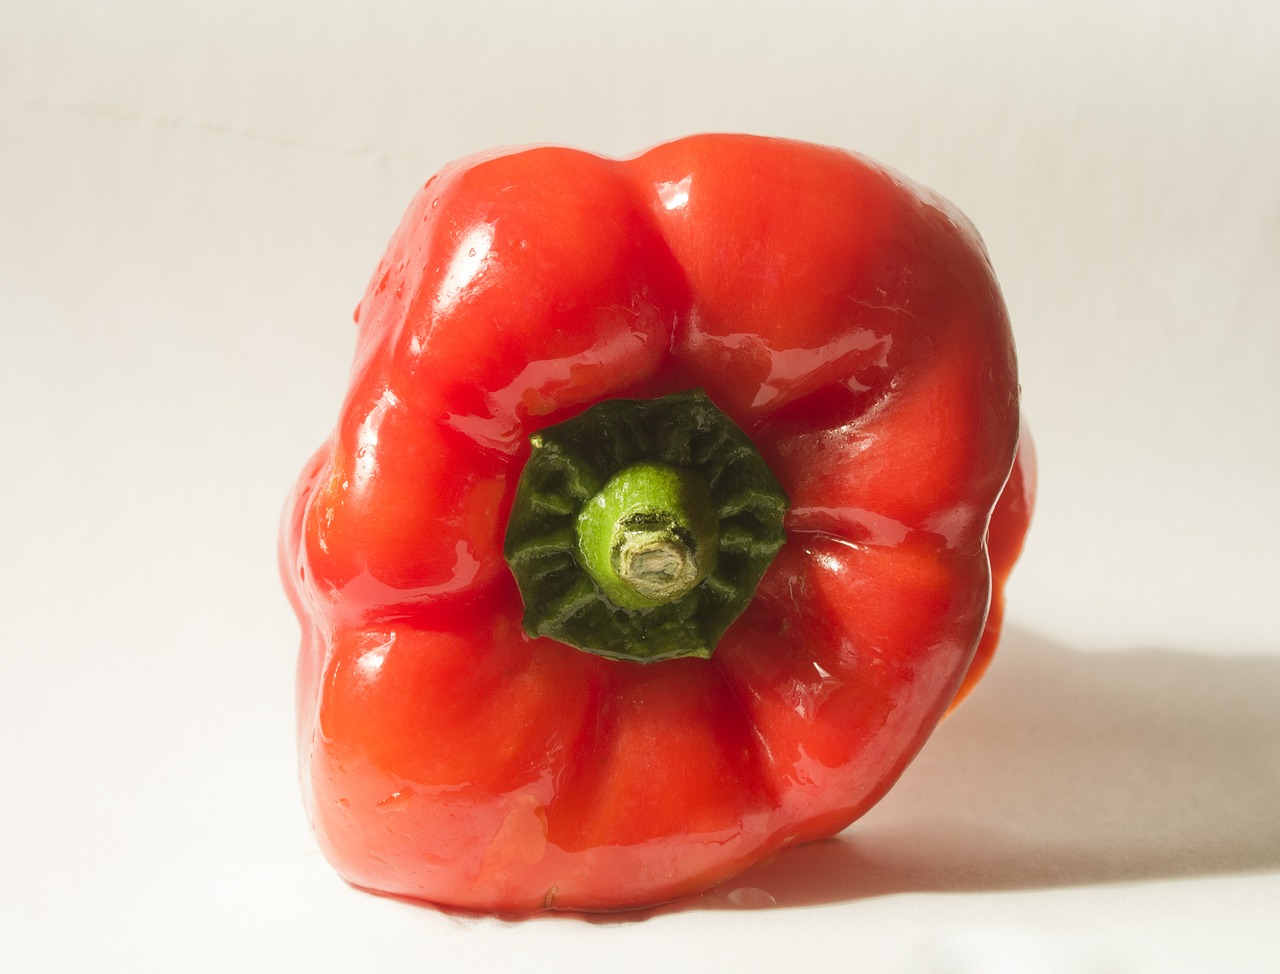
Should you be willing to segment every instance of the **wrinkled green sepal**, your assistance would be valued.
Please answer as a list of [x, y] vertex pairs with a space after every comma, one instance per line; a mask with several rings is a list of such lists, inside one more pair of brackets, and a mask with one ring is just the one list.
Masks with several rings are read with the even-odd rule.
[[[520, 478], [503, 549], [525, 603], [524, 628], [531, 636], [545, 636], [598, 655], [644, 662], [687, 656], [709, 658], [721, 636], [748, 605], [764, 573], [785, 540], [783, 520], [788, 504], [784, 491], [748, 437], [700, 389], [651, 400], [609, 400], [531, 437], [531, 454]], [[579, 545], [579, 513], [617, 473], [639, 463], [654, 463], [696, 472], [705, 482], [718, 523], [714, 569], [697, 586], [675, 601], [643, 608], [616, 605], [586, 569]]]

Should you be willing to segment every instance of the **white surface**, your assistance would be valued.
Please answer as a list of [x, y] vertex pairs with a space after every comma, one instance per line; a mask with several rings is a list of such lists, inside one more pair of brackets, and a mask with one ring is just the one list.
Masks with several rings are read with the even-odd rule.
[[[1272, 4], [1083, 3], [1049, 14], [1036, 4], [650, 3], [432, 4], [92, 3], [9, 0], [0, 9], [0, 384], [7, 475], [0, 482], [0, 970], [429, 970], [518, 963], [525, 969], [781, 967], [927, 971], [1263, 970], [1280, 965], [1276, 935], [1266, 928], [1280, 901], [1280, 653], [1277, 482], [1280, 478], [1280, 179], [1280, 15]], [[1042, 456], [1039, 518], [1010, 592], [1013, 629], [985, 687], [944, 727], [890, 797], [840, 840], [794, 853], [693, 904], [636, 922], [466, 920], [348, 890], [325, 866], [307, 836], [293, 782], [291, 675], [296, 629], [274, 576], [275, 518], [300, 464], [334, 420], [352, 345], [350, 314], [409, 196], [444, 161], [487, 146], [539, 140], [625, 155], [666, 138], [712, 128], [792, 136], [859, 149], [934, 187], [966, 210], [985, 235], [1016, 322], [1026, 400]]]

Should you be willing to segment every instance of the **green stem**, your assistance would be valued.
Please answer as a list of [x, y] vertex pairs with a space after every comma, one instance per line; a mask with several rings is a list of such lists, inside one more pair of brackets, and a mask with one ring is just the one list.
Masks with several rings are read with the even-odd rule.
[[548, 637], [602, 656], [644, 662], [688, 656], [709, 657], [719, 639], [751, 600], [762, 575], [785, 540], [786, 496], [749, 438], [699, 390], [648, 400], [607, 400], [579, 415], [531, 436], [531, 454], [521, 474], [507, 528], [504, 554], [525, 602], [524, 628], [530, 635]]
[[708, 576], [714, 567], [719, 525], [705, 480], [699, 472], [645, 461], [625, 468], [613, 476], [582, 509], [577, 522], [578, 557], [586, 571], [617, 606], [628, 609], [647, 609], [681, 599]]

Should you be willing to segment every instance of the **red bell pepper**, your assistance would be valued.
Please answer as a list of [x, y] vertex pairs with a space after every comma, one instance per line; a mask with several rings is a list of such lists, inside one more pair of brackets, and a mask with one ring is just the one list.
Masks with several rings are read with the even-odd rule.
[[1033, 476], [1030, 450], [1015, 464], [1020, 422], [1015, 352], [1005, 309], [984, 248], [968, 220], [938, 196], [858, 156], [807, 144], [742, 136], [699, 136], [663, 145], [625, 162], [554, 147], [485, 155], [448, 166], [415, 197], [359, 307], [356, 361], [335, 433], [305, 468], [284, 524], [282, 567], [303, 631], [298, 684], [300, 765], [309, 817], [327, 858], [353, 885], [453, 906], [506, 913], [625, 909], [694, 894], [787, 847], [840, 832], [879, 799], [986, 664], [998, 638], [1003, 586], [1028, 527]]

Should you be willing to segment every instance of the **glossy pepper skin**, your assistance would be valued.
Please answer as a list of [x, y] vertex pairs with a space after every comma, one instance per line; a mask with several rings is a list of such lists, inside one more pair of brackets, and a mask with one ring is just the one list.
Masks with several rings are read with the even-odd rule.
[[[948, 709], [982, 672], [998, 638], [1004, 586], [1029, 522], [1035, 475], [1028, 442], [1019, 453], [1019, 397], [1014, 348], [1005, 308], [983, 246], [969, 222], [940, 197], [856, 155], [811, 144], [716, 134], [674, 141], [622, 162], [556, 147], [497, 153], [457, 162], [430, 180], [413, 200], [357, 311], [358, 339], [351, 382], [334, 434], [306, 466], [283, 523], [282, 568], [303, 632], [298, 678], [299, 748], [305, 805], [325, 855], [356, 886], [466, 909], [514, 914], [550, 909], [601, 911], [645, 906], [697, 893], [786, 847], [839, 833], [885, 794]], [[504, 537], [531, 438], [608, 399], [647, 400], [699, 389], [746, 434], [786, 492], [785, 539], [748, 604], [709, 657], [641, 663], [602, 657], [522, 630], [523, 598], [504, 556]]]

